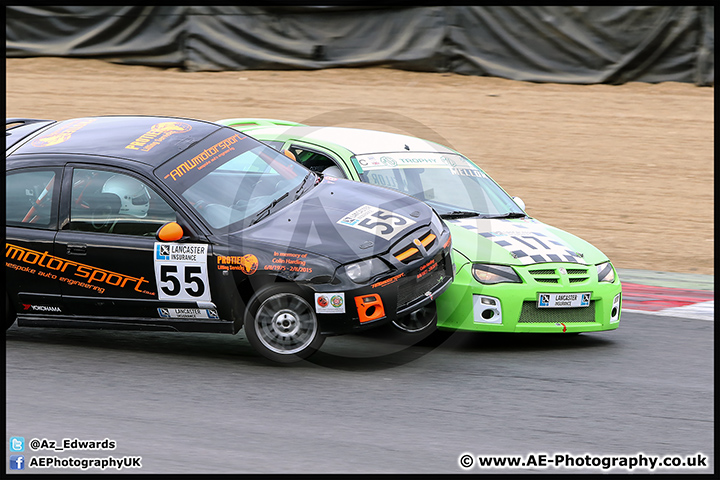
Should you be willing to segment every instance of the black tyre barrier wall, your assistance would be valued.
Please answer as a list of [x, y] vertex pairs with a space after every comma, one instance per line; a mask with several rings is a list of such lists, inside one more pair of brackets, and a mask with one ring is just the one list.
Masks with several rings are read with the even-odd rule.
[[302, 6], [289, 7], [199, 6], [106, 6], [7, 6], [6, 11], [6, 58], [49, 56], [102, 59], [114, 63], [180, 68], [187, 71], [314, 69], [342, 67], [385, 66], [408, 70], [499, 77], [525, 81], [581, 84], [674, 81], [714, 87], [714, 6], [480, 7], [476, 6], [424, 7], [388, 7]]

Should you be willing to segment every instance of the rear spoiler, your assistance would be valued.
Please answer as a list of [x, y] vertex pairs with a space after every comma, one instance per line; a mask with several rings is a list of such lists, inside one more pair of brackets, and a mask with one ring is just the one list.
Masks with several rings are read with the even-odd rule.
[[23, 118], [6, 118], [6, 156], [12, 152], [14, 146], [20, 145], [22, 140], [38, 134], [57, 122], [54, 120], [50, 120]]
[[52, 120], [39, 119], [21, 118], [6, 118], [6, 130], [33, 123], [42, 122], [47, 122]]
[[234, 118], [230, 119], [217, 120], [215, 123], [222, 125], [231, 127], [241, 131], [250, 130], [256, 127], [287, 126], [287, 127], [306, 126], [306, 125], [294, 122], [282, 120], [257, 118]]

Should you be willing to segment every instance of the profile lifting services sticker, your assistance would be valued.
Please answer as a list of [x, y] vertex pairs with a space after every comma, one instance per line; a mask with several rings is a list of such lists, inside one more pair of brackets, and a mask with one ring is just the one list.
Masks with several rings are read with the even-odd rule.
[[204, 244], [184, 244], [155, 242], [154, 247], [154, 267], [159, 300], [182, 301], [211, 301], [211, 297], [207, 269], [207, 258], [208, 246]]

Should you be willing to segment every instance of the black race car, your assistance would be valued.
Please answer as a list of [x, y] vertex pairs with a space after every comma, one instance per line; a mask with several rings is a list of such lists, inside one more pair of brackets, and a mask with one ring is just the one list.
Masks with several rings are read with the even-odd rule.
[[6, 118], [6, 319], [8, 328], [17, 317], [19, 326], [154, 330], [235, 333], [244, 325], [249, 342], [263, 356], [283, 363], [305, 358], [319, 348], [327, 335], [347, 333], [391, 322], [408, 322], [451, 284], [453, 276], [449, 230], [430, 207], [413, 198], [389, 189], [319, 175], [239, 131], [210, 122], [182, 118], [142, 116], [100, 116], [59, 121]]

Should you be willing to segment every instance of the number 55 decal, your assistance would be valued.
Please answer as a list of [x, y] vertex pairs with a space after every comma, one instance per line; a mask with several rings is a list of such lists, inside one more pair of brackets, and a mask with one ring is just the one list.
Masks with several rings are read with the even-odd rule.
[[184, 301], [211, 301], [210, 291], [207, 272], [207, 245], [201, 244], [170, 244], [157, 242], [155, 246], [154, 266], [159, 300]]
[[347, 214], [337, 223], [367, 231], [385, 239], [389, 239], [416, 222], [406, 217], [393, 212], [368, 205], [363, 206]]

